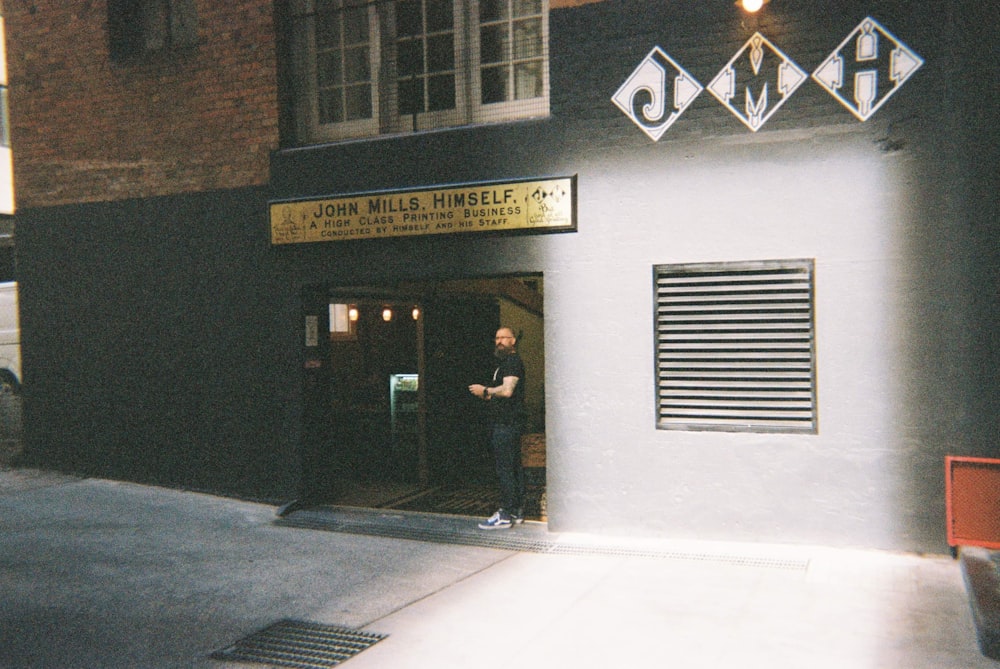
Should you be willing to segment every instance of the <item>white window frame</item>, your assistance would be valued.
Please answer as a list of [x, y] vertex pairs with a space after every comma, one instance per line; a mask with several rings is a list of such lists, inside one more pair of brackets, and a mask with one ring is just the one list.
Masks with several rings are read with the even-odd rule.
[[[390, 106], [389, 132], [407, 132], [433, 129], [460, 125], [463, 121], [462, 111], [467, 105], [467, 87], [464, 82], [463, 60], [466, 48], [467, 18], [462, 0], [453, 0], [454, 31], [453, 56], [455, 67], [456, 86], [455, 109], [432, 111], [424, 111], [414, 115], [400, 113], [398, 96], [389, 94]], [[399, 75], [394, 73], [393, 82], [384, 82], [382, 87], [394, 87]], [[395, 3], [388, 3], [387, 8], [392, 12], [395, 8]], [[387, 45], [382, 45], [384, 50]]]
[[[295, 73], [296, 105], [295, 122], [301, 144], [364, 138], [474, 124], [499, 122], [548, 116], [550, 91], [548, 52], [549, 29], [548, 0], [541, 0], [542, 42], [542, 93], [539, 97], [485, 104], [481, 103], [479, 0], [453, 0], [453, 14], [455, 23], [454, 52], [456, 75], [455, 108], [402, 115], [396, 93], [398, 78], [396, 68], [384, 58], [395, 50], [395, 2], [369, 4], [369, 22], [372, 48], [370, 52], [372, 115], [369, 119], [320, 124], [315, 31], [315, 18], [310, 18], [315, 8], [315, 0], [294, 0], [292, 7], [293, 18], [292, 55]], [[300, 28], [304, 21], [313, 21], [309, 29]]]
[[[474, 47], [470, 53], [470, 71], [475, 73], [470, 82], [472, 90], [471, 123], [487, 123], [544, 116], [548, 115], [550, 94], [548, 49], [549, 39], [549, 0], [541, 0], [542, 35], [542, 56], [543, 74], [542, 93], [541, 97], [524, 100], [516, 99], [494, 103], [481, 103], [481, 63], [479, 6], [478, 2], [470, 6], [472, 17]], [[512, 58], [511, 67], [516, 63]]]
[[[296, 77], [297, 101], [296, 123], [299, 136], [312, 137], [318, 140], [336, 140], [377, 134], [380, 121], [380, 105], [378, 75], [381, 64], [381, 51], [377, 48], [369, 49], [369, 65], [372, 76], [371, 84], [372, 110], [371, 118], [324, 124], [320, 123], [318, 80], [316, 54], [317, 50], [315, 24], [315, 0], [296, 0], [292, 3], [294, 14], [298, 16], [311, 16], [312, 30], [293, 31], [292, 41], [294, 66], [301, 76]], [[375, 4], [369, 4], [368, 9], [370, 44], [377, 44], [381, 42]]]

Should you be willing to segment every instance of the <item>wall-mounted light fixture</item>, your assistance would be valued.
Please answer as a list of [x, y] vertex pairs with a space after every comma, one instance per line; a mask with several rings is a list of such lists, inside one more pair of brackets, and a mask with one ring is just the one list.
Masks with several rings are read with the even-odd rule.
[[736, 4], [749, 13], [754, 13], [760, 10], [762, 7], [768, 0], [737, 0]]
[[389, 307], [384, 307], [382, 311], [382, 317], [383, 321], [388, 322], [392, 321], [393, 315], [393, 310]]
[[348, 311], [348, 317], [350, 322], [357, 322], [359, 317], [359, 312], [357, 306], [351, 306]]
[[420, 307], [414, 306], [411, 313], [412, 313], [412, 317], [414, 321], [415, 321], [419, 320], [421, 313]]

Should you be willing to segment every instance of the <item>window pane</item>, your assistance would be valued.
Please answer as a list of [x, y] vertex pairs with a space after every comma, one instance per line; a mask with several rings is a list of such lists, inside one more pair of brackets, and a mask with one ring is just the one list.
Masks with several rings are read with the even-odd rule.
[[369, 31], [368, 10], [367, 6], [347, 9], [344, 14], [344, 43], [349, 45], [369, 42]]
[[533, 61], [534, 62], [521, 63], [515, 66], [515, 95], [516, 99], [527, 99], [541, 97], [544, 91], [543, 86], [543, 75], [541, 62]]
[[449, 71], [454, 69], [454, 50], [453, 35], [449, 34], [430, 37], [427, 42], [428, 50], [428, 73], [434, 72]]
[[542, 5], [541, 0], [513, 0], [514, 4], [514, 16], [519, 17], [519, 16], [538, 15], [542, 13]]
[[452, 0], [427, 0], [427, 32], [450, 31], [454, 29], [453, 12], [453, 5]]
[[423, 111], [423, 79], [414, 79], [412, 80], [404, 80], [399, 82], [399, 107], [401, 115], [412, 115]]
[[423, 33], [422, 10], [419, 0], [402, 0], [396, 3], [396, 26], [397, 34], [402, 36], [411, 35], [417, 35]]
[[480, 22], [483, 23], [507, 18], [508, 14], [508, 0], [481, 0], [480, 5]]
[[498, 67], [484, 68], [481, 75], [481, 99], [483, 104], [502, 102], [507, 100], [507, 67], [502, 66]]
[[344, 118], [341, 101], [341, 89], [331, 89], [333, 90], [320, 91], [318, 95], [319, 119], [319, 123], [323, 124], [343, 122]]
[[371, 88], [367, 83], [362, 85], [357, 85], [348, 87], [345, 92], [345, 96], [346, 116], [347, 120], [352, 120], [367, 119], [372, 117], [372, 105]]
[[317, 75], [318, 85], [322, 87], [327, 87], [339, 85], [343, 84], [343, 72], [341, 66], [341, 52], [340, 54], [340, 50], [317, 54]]
[[513, 29], [514, 33], [514, 58], [519, 59], [537, 57], [541, 55], [542, 51], [542, 23], [540, 19], [530, 19], [528, 20], [515, 21]]
[[506, 23], [498, 26], [493, 26], [483, 27], [481, 31], [480, 50], [480, 59], [482, 63], [487, 64], [505, 62], [508, 58], [506, 41], [507, 35], [507, 28]]
[[398, 54], [397, 71], [401, 77], [424, 74], [423, 44], [421, 40], [407, 40], [398, 44]]
[[318, 48], [328, 48], [340, 46], [340, 13], [335, 10], [316, 14], [316, 40]]
[[431, 77], [428, 84], [429, 90], [429, 111], [435, 111], [446, 110], [455, 108], [455, 80], [454, 75], [440, 75]]
[[364, 47], [347, 49], [344, 53], [344, 64], [345, 70], [344, 77], [346, 81], [351, 83], [358, 82], [366, 82], [370, 80], [370, 69], [368, 49], [365, 45]]

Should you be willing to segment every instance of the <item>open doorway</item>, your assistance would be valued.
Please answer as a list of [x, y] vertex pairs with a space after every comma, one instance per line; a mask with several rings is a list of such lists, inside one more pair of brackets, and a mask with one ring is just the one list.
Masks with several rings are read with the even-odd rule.
[[468, 394], [468, 384], [486, 381], [493, 372], [493, 338], [497, 328], [506, 324], [518, 334], [518, 349], [526, 365], [526, 424], [522, 450], [528, 490], [527, 518], [545, 520], [545, 449], [543, 276], [523, 275], [499, 278], [411, 283], [388, 286], [333, 286], [325, 289], [329, 343], [323, 363], [329, 371], [325, 383], [311, 392], [324, 394], [327, 418], [311, 428], [325, 433], [304, 442], [316, 452], [303, 458], [304, 480], [312, 482], [307, 497], [331, 504], [480, 516], [492, 514], [497, 500], [485, 405]]

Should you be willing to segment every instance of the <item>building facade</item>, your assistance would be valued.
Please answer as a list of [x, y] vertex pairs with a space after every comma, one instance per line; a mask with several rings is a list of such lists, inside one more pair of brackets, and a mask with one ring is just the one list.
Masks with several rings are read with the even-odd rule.
[[136, 0], [36, 2], [6, 7], [24, 378], [25, 462], [44, 467], [276, 501], [341, 501], [353, 491], [377, 489], [384, 495], [480, 476], [481, 405], [464, 390], [489, 366], [489, 344], [499, 323], [514, 323], [528, 364], [529, 433], [544, 436], [544, 517], [552, 530], [660, 537], [852, 545], [923, 551], [945, 548], [944, 456], [996, 454], [998, 429], [996, 131], [996, 8], [970, 0], [923, 6], [894, 1], [770, 2], [753, 15], [730, 2], [480, 0], [379, 2]]

